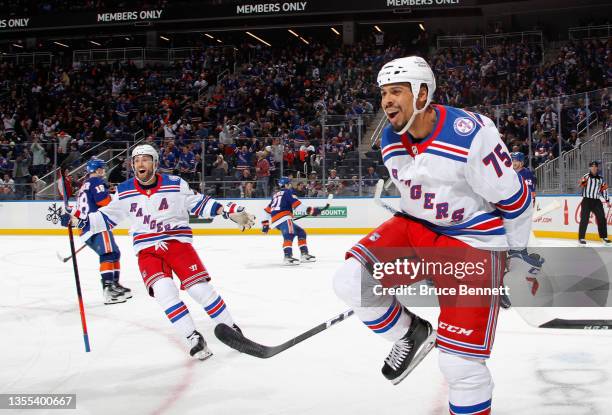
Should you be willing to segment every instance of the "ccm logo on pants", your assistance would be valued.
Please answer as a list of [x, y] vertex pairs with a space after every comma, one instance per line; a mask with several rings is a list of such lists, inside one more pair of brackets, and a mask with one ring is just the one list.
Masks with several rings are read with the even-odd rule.
[[456, 326], [450, 325], [446, 323], [440, 321], [438, 325], [439, 327], [440, 328], [445, 330], [451, 333], [454, 333], [462, 335], [469, 336], [473, 333], [474, 330], [467, 330], [463, 328]]

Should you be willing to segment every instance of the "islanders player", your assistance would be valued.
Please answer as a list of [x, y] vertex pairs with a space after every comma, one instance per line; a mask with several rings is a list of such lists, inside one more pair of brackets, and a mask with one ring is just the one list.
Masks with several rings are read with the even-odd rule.
[[[290, 178], [286, 177], [281, 177], [278, 181], [280, 190], [274, 194], [271, 201], [265, 209], [267, 217], [262, 223], [262, 232], [268, 234], [270, 226], [281, 231], [283, 239], [284, 265], [298, 265], [302, 262], [315, 262], [317, 258], [309, 253], [307, 243], [307, 235], [304, 229], [295, 223], [293, 219], [293, 210], [302, 204], [293, 191]], [[300, 260], [293, 257], [293, 241], [297, 235], [298, 245], [301, 255]], [[321, 208], [309, 207], [306, 212], [312, 216], [318, 216], [321, 212]]]
[[535, 204], [536, 190], [536, 180], [534, 175], [532, 171], [528, 168], [524, 166], [525, 160], [525, 155], [521, 152], [511, 152], [512, 164], [514, 169], [519, 176], [526, 182], [528, 187], [531, 194], [533, 204]]
[[[382, 374], [394, 384], [400, 383], [436, 343], [439, 350], [439, 365], [448, 385], [450, 414], [490, 414], [493, 382], [486, 364], [492, 350], [499, 307], [499, 296], [494, 293], [501, 283], [505, 252], [509, 247], [510, 273], [537, 272], [542, 262], [529, 257], [525, 249], [530, 233], [531, 197], [528, 187], [513, 170], [510, 156], [493, 122], [484, 116], [455, 108], [432, 104], [436, 84], [433, 72], [423, 58], [412, 56], [394, 60], [384, 65], [378, 75], [383, 107], [390, 124], [384, 131], [381, 144], [383, 160], [400, 195], [400, 212], [362, 239], [347, 252], [345, 261], [334, 277], [334, 288], [338, 296], [351, 307], [369, 330], [394, 343], [382, 367]], [[433, 279], [437, 292], [440, 308], [437, 331], [426, 321], [403, 306], [395, 295], [376, 289], [381, 281], [398, 281], [403, 284], [415, 283], [429, 277]], [[405, 281], [397, 270], [379, 280], [374, 279], [375, 270], [400, 258], [414, 258], [418, 261], [447, 261], [458, 270], [467, 264], [480, 268], [472, 273], [444, 272], [434, 267], [429, 275], [418, 274]], [[482, 295], [458, 295], [462, 286], [477, 289]]]
[[[120, 251], [116, 243], [112, 232], [108, 230], [95, 234], [89, 230], [81, 230], [81, 239], [93, 250], [99, 255], [101, 280], [105, 304], [121, 303], [132, 297], [131, 290], [119, 284], [120, 272]], [[109, 204], [111, 200], [108, 184], [105, 180], [106, 174], [106, 164], [103, 159], [93, 158], [86, 163], [87, 178], [80, 187], [77, 198], [77, 209], [82, 216], [86, 216]]]
[[239, 331], [224, 301], [210, 282], [210, 276], [192, 245], [192, 231], [189, 225], [189, 214], [205, 218], [221, 216], [236, 223], [241, 230], [250, 229], [254, 223], [254, 216], [247, 213], [244, 208], [231, 203], [224, 207], [212, 198], [197, 193], [190, 189], [187, 183], [179, 177], [157, 173], [159, 158], [158, 153], [151, 145], [145, 144], [134, 147], [131, 157], [135, 176], [118, 185], [116, 194], [106, 206], [84, 217], [77, 211], [72, 221], [87, 232], [96, 234], [108, 231], [121, 221], [126, 220], [130, 223], [130, 231], [143, 281], [149, 293], [159, 304], [174, 327], [190, 346], [190, 355], [203, 361], [212, 355], [202, 335], [197, 331], [188, 309], [179, 296], [179, 292], [172, 279], [173, 273], [179, 279], [181, 289], [186, 291], [204, 310], [215, 323], [224, 323]]

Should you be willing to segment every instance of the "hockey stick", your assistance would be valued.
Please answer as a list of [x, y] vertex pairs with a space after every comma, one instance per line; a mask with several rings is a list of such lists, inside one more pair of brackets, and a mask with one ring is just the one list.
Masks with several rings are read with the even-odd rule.
[[612, 330], [612, 320], [573, 320], [556, 318], [549, 321], [538, 326], [538, 327], [542, 328], [565, 329], [573, 329], [596, 330]]
[[[71, 220], [68, 223], [68, 232], [70, 244], [71, 254], [76, 287], [83, 334], [83, 338], [86, 352], [91, 352], [87, 329], [85, 313], [82, 296], [80, 281], [76, 256], [75, 246]], [[61, 172], [60, 183], [62, 190], [64, 207], [67, 214], [69, 211], [66, 179]]]
[[383, 179], [379, 179], [375, 187], [374, 198], [374, 202], [380, 206], [381, 207], [387, 210], [393, 214], [398, 213], [398, 211], [392, 207], [382, 201], [381, 196], [384, 189], [385, 184]]
[[561, 206], [558, 201], [555, 200], [555, 201], [535, 212], [534, 211], [533, 220], [536, 220], [561, 207]]
[[[69, 261], [72, 257], [72, 255], [70, 255], [67, 257], [62, 257], [59, 252], [56, 252], [57, 257], [60, 261], [65, 263], [65, 262]], [[87, 246], [88, 245], [84, 245], [82, 246], [76, 250], [74, 254], [76, 255], [77, 254]]]
[[[325, 210], [329, 209], [331, 200], [333, 199], [333, 194], [329, 194], [328, 196], [326, 205], [320, 208], [321, 212]], [[299, 220], [306, 217], [312, 217], [311, 215], [305, 214], [303, 215], [301, 215], [294, 218], [293, 221]]]
[[266, 346], [248, 339], [239, 332], [227, 325], [222, 323], [215, 327], [215, 334], [218, 339], [229, 347], [246, 354], [263, 359], [272, 357], [319, 333], [348, 318], [354, 314], [354, 310], [348, 310], [319, 325], [277, 346]]

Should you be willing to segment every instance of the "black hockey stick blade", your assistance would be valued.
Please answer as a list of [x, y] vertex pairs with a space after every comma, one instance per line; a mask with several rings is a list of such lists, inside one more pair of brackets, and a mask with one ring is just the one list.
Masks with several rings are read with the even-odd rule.
[[214, 332], [216, 337], [223, 343], [229, 347], [246, 354], [263, 359], [268, 358], [274, 355], [273, 351], [274, 347], [268, 347], [257, 343], [247, 338], [237, 331], [225, 324], [221, 323], [216, 326]]
[[349, 310], [293, 338], [282, 344], [275, 346], [266, 346], [251, 340], [227, 325], [222, 323], [215, 327], [215, 336], [223, 343], [229, 347], [246, 354], [263, 359], [272, 357], [284, 351], [342, 321], [354, 314], [354, 310]]
[[577, 320], [561, 319], [557, 318], [542, 324], [538, 327], [542, 328], [565, 329], [572, 329], [595, 330], [612, 330], [612, 320]]

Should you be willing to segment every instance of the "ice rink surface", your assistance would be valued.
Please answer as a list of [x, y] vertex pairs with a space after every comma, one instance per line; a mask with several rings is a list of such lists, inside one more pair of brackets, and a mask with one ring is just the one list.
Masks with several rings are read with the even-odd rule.
[[[0, 393], [77, 393], [77, 410], [19, 411], [15, 413], [88, 414], [327, 414], [340, 415], [371, 414], [440, 415], [448, 413], [446, 386], [437, 366], [437, 351], [433, 351], [409, 377], [396, 387], [382, 377], [379, 370], [392, 345], [369, 331], [354, 317], [269, 360], [260, 360], [227, 348], [214, 337], [212, 322], [201, 308], [185, 294], [181, 293], [200, 331], [205, 335], [215, 356], [204, 362], [194, 361], [157, 304], [144, 290], [129, 237], [116, 237], [122, 252], [122, 283], [133, 290], [134, 297], [125, 304], [103, 305], [96, 255], [87, 248], [78, 257], [92, 351], [85, 354], [71, 263], [60, 263], [55, 253], [69, 254], [67, 237], [23, 236], [2, 236], [0, 240]], [[352, 235], [309, 237], [309, 246], [319, 262], [289, 268], [281, 266], [281, 236], [195, 236], [194, 243], [236, 321], [248, 337], [268, 345], [279, 344], [346, 309], [335, 296], [330, 283], [346, 249], [360, 237]], [[612, 332], [535, 329], [528, 325], [512, 310], [501, 310], [493, 355], [488, 363], [495, 380], [493, 414], [574, 415], [612, 414]], [[429, 308], [412, 310], [435, 323], [438, 310]]]

